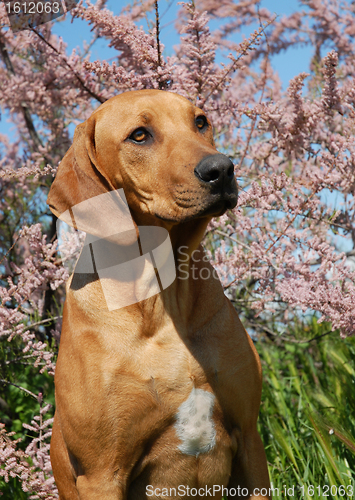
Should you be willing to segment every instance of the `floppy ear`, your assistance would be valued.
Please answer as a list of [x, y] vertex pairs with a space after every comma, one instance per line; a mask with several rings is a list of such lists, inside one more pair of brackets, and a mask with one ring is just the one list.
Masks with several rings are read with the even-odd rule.
[[55, 178], [50, 189], [47, 202], [52, 212], [58, 217], [64, 212], [81, 202], [93, 197], [115, 189], [107, 176], [96, 160], [95, 147], [95, 116], [93, 115], [85, 122], [77, 126], [75, 130], [73, 144], [64, 157], [60, 164]]

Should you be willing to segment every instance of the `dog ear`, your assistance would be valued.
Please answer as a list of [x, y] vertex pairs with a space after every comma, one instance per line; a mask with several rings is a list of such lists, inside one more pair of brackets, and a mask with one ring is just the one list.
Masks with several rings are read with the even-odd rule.
[[73, 144], [68, 151], [59, 165], [57, 173], [49, 192], [47, 202], [52, 212], [58, 217], [64, 212], [81, 202], [93, 197], [115, 189], [104, 171], [97, 162], [95, 151], [95, 115], [93, 115], [82, 124], [78, 125], [75, 130]]

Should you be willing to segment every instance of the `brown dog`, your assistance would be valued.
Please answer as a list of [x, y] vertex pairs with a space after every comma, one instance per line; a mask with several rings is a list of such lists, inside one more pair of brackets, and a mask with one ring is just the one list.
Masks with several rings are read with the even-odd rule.
[[96, 268], [92, 273], [75, 273], [68, 284], [55, 382], [56, 388], [56, 409], [50, 457], [61, 500], [128, 500], [180, 498], [240, 498], [271, 499], [265, 452], [256, 427], [261, 395], [261, 370], [259, 358], [234, 309], [204, 255], [200, 242], [210, 218], [222, 214], [237, 204], [237, 190], [231, 161], [215, 150], [211, 124], [201, 110], [182, 97], [166, 91], [142, 90], [122, 94], [101, 105], [86, 122], [77, 127], [72, 146], [61, 163], [48, 197], [48, 204], [57, 217], [88, 199], [123, 188], [137, 235], [141, 226], [159, 226], [168, 230], [176, 264], [176, 278], [171, 285], [149, 298], [119, 309], [109, 310]]

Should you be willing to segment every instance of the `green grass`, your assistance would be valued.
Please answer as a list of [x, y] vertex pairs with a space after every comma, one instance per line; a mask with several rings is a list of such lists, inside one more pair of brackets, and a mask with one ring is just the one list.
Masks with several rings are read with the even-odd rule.
[[[355, 454], [355, 338], [341, 340], [337, 331], [332, 334], [308, 343], [293, 343], [280, 339], [275, 342], [258, 342], [256, 346], [261, 358], [263, 369], [263, 392], [259, 423], [259, 431], [265, 446], [272, 485], [276, 492], [274, 498], [292, 499], [354, 498]], [[308, 333], [303, 330], [301, 337], [319, 335], [319, 328], [314, 323]], [[296, 338], [301, 336], [298, 330]]]

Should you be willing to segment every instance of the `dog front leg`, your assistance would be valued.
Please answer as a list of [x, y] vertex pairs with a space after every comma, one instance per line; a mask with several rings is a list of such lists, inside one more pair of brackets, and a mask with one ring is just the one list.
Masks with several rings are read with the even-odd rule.
[[124, 500], [127, 498], [125, 485], [121, 484], [116, 480], [109, 478], [107, 474], [104, 473], [101, 475], [96, 474], [90, 477], [91, 476], [82, 475], [77, 477], [76, 485], [79, 495], [80, 500]]
[[61, 430], [57, 413], [56, 412], [54, 419], [50, 449], [50, 454], [51, 462], [56, 484], [59, 492], [59, 496], [60, 500], [79, 500], [79, 495], [75, 483], [75, 473], [71, 464], [67, 448], [64, 441]]
[[237, 453], [233, 460], [231, 477], [228, 485], [228, 489], [230, 494], [228, 498], [233, 499], [241, 498], [252, 500], [271, 500], [272, 498], [265, 451], [260, 437], [255, 427], [254, 429], [248, 432], [240, 433], [237, 438], [238, 446]]
[[94, 471], [89, 475], [83, 474], [76, 466], [75, 459], [70, 460], [69, 454], [62, 435], [57, 413], [54, 419], [51, 442], [50, 456], [56, 484], [58, 489], [60, 500], [126, 500], [126, 485], [127, 481], [121, 479], [121, 481], [110, 474]]

